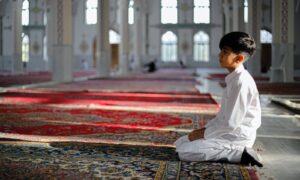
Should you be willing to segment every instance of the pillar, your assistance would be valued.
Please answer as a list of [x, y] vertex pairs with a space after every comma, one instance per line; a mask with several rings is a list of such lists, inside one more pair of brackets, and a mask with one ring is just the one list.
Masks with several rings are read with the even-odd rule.
[[28, 29], [28, 33], [30, 38], [30, 49], [29, 60], [27, 64], [27, 70], [32, 71], [42, 70], [46, 70], [46, 63], [43, 58], [44, 38], [44, 8], [44, 0], [39, 0], [41, 1], [30, 1], [29, 5], [31, 10], [29, 16], [30, 21], [29, 23], [30, 27], [36, 27]]
[[260, 39], [261, 19], [261, 14], [262, 8], [261, 3], [263, 3], [259, 0], [248, 0], [248, 32], [254, 39], [256, 43], [256, 51], [255, 53], [246, 63], [247, 68], [250, 73], [254, 76], [259, 76], [261, 73], [261, 46]]
[[119, 68], [120, 74], [127, 74], [129, 71], [128, 65], [129, 63], [129, 56], [129, 34], [128, 15], [128, 0], [119, 0], [119, 8], [120, 32], [121, 40], [119, 50]]
[[21, 73], [23, 72], [22, 53], [22, 36], [21, 38], [22, 32], [22, 21], [21, 17], [22, 7], [22, 0], [11, 1], [12, 5], [11, 14], [12, 32], [11, 36], [12, 35], [11, 39], [13, 43], [12, 56], [12, 72], [15, 73]]
[[54, 59], [53, 55], [54, 55], [53, 51], [54, 39], [54, 31], [52, 30], [54, 25], [53, 14], [55, 12], [51, 11], [51, 3], [49, 3], [53, 0], [46, 0], [46, 5], [44, 11], [46, 14], [47, 12], [47, 22], [45, 26], [45, 33], [47, 40], [47, 59], [46, 69], [52, 72], [54, 71], [53, 67], [54, 63]]
[[52, 42], [53, 50], [52, 52], [53, 62], [52, 80], [58, 82], [67, 82], [72, 81], [72, 23], [72, 0], [53, 0], [49, 1], [50, 5], [51, 17], [52, 23], [50, 24], [54, 26], [50, 27], [53, 32], [53, 38]]
[[294, 1], [284, 0], [272, 0], [272, 33], [273, 37], [272, 48], [272, 65], [270, 69], [271, 73], [270, 82], [293, 82], [294, 68]]
[[231, 4], [230, 5], [229, 0], [224, 0], [223, 5], [224, 14], [225, 20], [225, 34], [226, 34], [232, 31], [231, 24], [231, 20], [232, 22], [231, 18], [233, 18], [230, 16], [232, 16], [230, 8]]
[[110, 9], [109, 0], [98, 0], [98, 5], [97, 20], [98, 18], [97, 25], [97, 45], [98, 43], [97, 50], [97, 63], [96, 61], [97, 76], [102, 77], [104, 77], [109, 76], [110, 72], [111, 62], [110, 50], [109, 37], [109, 11]]
[[233, 31], [245, 31], [244, 14], [244, 1], [242, 0], [233, 0], [232, 3], [232, 14], [233, 20], [232, 18], [233, 26]]
[[133, 61], [135, 69], [136, 70], [138, 71], [141, 70], [142, 46], [143, 46], [142, 41], [142, 21], [143, 15], [141, 7], [142, 0], [135, 0], [134, 3], [134, 20], [135, 18], [134, 25], [134, 63]]

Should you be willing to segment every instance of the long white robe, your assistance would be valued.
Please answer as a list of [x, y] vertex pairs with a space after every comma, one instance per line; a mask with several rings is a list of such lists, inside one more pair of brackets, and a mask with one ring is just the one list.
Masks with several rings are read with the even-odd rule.
[[221, 108], [215, 117], [206, 124], [205, 128], [206, 128], [203, 139], [193, 141], [189, 141], [187, 136], [184, 136], [178, 139], [175, 143], [177, 151], [181, 160], [190, 161], [206, 161], [227, 160], [231, 162], [240, 162], [243, 151], [245, 147], [252, 147], [256, 137], [256, 132], [261, 124], [261, 110], [258, 91], [254, 80], [247, 70], [245, 70], [243, 64], [225, 77], [226, 87], [223, 94], [221, 104]]

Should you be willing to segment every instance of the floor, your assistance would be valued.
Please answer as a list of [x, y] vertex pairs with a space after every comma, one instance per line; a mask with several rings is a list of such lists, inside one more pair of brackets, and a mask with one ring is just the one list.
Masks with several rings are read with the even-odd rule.
[[[264, 166], [263, 168], [259, 169], [260, 179], [269, 179], [288, 180], [299, 179], [300, 175], [300, 116], [280, 106], [275, 104], [270, 101], [270, 95], [261, 95], [262, 115], [262, 126], [259, 128], [256, 142], [254, 147], [258, 152]], [[202, 93], [211, 93], [217, 102], [220, 102], [222, 92], [222, 88], [217, 81], [214, 81], [206, 79], [207, 74], [211, 72], [226, 72], [219, 69], [197, 69], [197, 79], [202, 84], [195, 87]]]
[[[296, 114], [279, 105], [277, 105], [271, 102], [270, 98], [275, 96], [265, 95], [260, 95], [262, 110], [262, 124], [258, 131], [256, 142], [254, 147], [258, 152], [261, 159], [264, 165], [264, 167], [259, 170], [261, 179], [293, 180], [298, 180], [300, 177], [300, 114]], [[206, 80], [205, 76], [211, 72], [222, 72], [222, 70], [216, 69], [212, 70], [198, 70], [196, 74], [199, 74], [198, 80], [202, 82], [202, 85], [196, 87], [203, 93], [208, 92], [212, 93], [215, 99], [220, 103], [222, 93], [222, 89], [217, 81]]]

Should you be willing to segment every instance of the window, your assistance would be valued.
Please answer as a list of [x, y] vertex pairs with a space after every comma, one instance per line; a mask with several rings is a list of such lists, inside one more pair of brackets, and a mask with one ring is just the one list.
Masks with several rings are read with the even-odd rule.
[[194, 35], [194, 60], [197, 61], [201, 61], [208, 62], [209, 60], [209, 37], [205, 32], [201, 31], [198, 32], [198, 33]]
[[22, 25], [29, 25], [29, 2], [28, 0], [24, 0], [22, 6]]
[[43, 41], [43, 59], [46, 61], [48, 61], [48, 57], [47, 44], [47, 36], [44, 36]]
[[161, 42], [162, 40], [161, 54], [162, 58], [161, 56], [162, 61], [169, 62], [173, 61], [173, 62], [177, 61], [177, 37], [173, 32], [169, 31], [162, 35]]
[[22, 33], [22, 61], [24, 62], [28, 62], [29, 60], [29, 39], [28, 35], [27, 35], [24, 33]]
[[244, 22], [247, 23], [248, 21], [248, 0], [244, 0]]
[[98, 0], [86, 0], [86, 4], [85, 17], [86, 24], [90, 24], [89, 25], [93, 24], [97, 24], [97, 12], [98, 4]]
[[210, 23], [210, 1], [208, 0], [194, 0], [194, 23]]
[[116, 32], [114, 30], [110, 30], [109, 33], [109, 38], [110, 44], [119, 44], [120, 42], [120, 35]]
[[130, 0], [129, 3], [128, 18], [128, 22], [129, 24], [133, 24], [134, 22], [134, 1], [132, 0]]
[[260, 31], [260, 39], [261, 43], [272, 43], [272, 34], [268, 31], [263, 29], [261, 30]]
[[177, 2], [177, 0], [161, 0], [161, 23], [165, 24], [169, 23], [172, 24], [176, 24], [178, 22]]

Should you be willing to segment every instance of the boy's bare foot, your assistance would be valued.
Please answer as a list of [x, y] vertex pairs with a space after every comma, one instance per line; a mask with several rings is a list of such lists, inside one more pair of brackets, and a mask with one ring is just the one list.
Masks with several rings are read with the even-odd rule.
[[263, 167], [263, 164], [260, 162], [259, 161], [258, 157], [256, 153], [253, 149], [249, 148], [245, 148], [243, 153], [242, 156], [241, 160], [241, 164], [247, 165], [251, 164], [251, 166], [255, 166], [255, 165], [259, 167]]
[[199, 129], [192, 131], [189, 135], [188, 133], [188, 138], [191, 142], [192, 141], [200, 139], [203, 139], [204, 137], [205, 128], [201, 128], [203, 129]]

